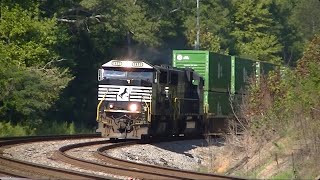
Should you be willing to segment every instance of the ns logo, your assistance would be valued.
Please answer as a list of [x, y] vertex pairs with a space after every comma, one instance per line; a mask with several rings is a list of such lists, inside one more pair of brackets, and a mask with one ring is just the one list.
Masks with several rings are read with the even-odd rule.
[[120, 101], [129, 101], [129, 97], [130, 89], [127, 87], [120, 87], [119, 91], [117, 95], [117, 100]]

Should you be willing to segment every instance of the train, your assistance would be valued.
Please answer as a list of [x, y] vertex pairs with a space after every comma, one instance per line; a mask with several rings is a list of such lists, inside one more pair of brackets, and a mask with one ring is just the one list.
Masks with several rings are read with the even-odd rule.
[[98, 73], [98, 98], [97, 115], [98, 127], [97, 132], [100, 132], [103, 137], [108, 137], [114, 139], [148, 139], [152, 137], [179, 135], [196, 135], [202, 133], [203, 117], [203, 93], [204, 81], [202, 77], [191, 68], [175, 68], [165, 65], [159, 66], [150, 64], [145, 61], [134, 60], [112, 60], [102, 65]]
[[142, 60], [112, 60], [102, 65], [98, 72], [98, 102], [96, 119], [98, 123], [98, 127], [96, 131], [101, 133], [102, 137], [108, 137], [114, 139], [150, 139], [151, 137], [200, 135], [204, 134], [208, 135], [224, 133], [228, 131], [230, 119], [233, 119], [236, 109], [233, 104], [240, 102], [245, 90], [249, 77], [254, 77], [258, 83], [260, 77], [277, 68], [277, 65], [234, 56], [220, 54], [207, 51], [191, 50], [173, 50], [172, 66], [166, 65], [154, 65]]

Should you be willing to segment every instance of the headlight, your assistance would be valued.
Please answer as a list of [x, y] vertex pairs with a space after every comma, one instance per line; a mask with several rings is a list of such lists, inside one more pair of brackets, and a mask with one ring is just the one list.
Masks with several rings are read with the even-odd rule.
[[137, 111], [138, 107], [137, 104], [130, 104], [129, 109], [131, 111]]
[[113, 104], [109, 104], [109, 109], [113, 109], [114, 107], [114, 105]]

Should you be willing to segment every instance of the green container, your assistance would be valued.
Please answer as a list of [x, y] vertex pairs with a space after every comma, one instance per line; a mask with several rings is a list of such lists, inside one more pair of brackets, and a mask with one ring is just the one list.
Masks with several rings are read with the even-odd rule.
[[233, 92], [236, 93], [244, 93], [246, 88], [246, 84], [247, 86], [251, 77], [252, 79], [255, 73], [256, 66], [256, 62], [249, 59], [242, 58], [238, 57], [235, 57], [235, 65], [233, 68], [234, 72], [235, 70], [235, 75], [231, 77], [233, 77], [235, 78], [234, 83], [235, 81], [235, 87]]
[[230, 56], [223, 55], [206, 51], [184, 50], [173, 50], [173, 61], [172, 63], [174, 67], [183, 68], [191, 68], [201, 75], [205, 80], [205, 90], [209, 91], [222, 92], [227, 92], [230, 90], [231, 68], [231, 61]]
[[172, 66], [180, 68], [192, 68], [203, 77], [205, 81], [204, 94], [204, 102], [205, 112], [213, 114], [217, 116], [228, 116], [232, 114], [229, 98], [231, 94], [235, 99], [234, 103], [240, 99], [234, 97], [241, 97], [241, 95], [244, 91], [249, 79], [255, 75], [258, 83], [261, 74], [265, 74], [274, 69], [275, 65], [274, 64], [266, 63], [238, 57], [219, 54], [207, 51], [191, 50], [174, 50], [173, 53]]
[[232, 115], [232, 111], [229, 98], [230, 98], [230, 94], [226, 93], [212, 92], [208, 92], [208, 103], [209, 101], [208, 107], [208, 111], [206, 112], [214, 114], [216, 116], [222, 117], [223, 116], [228, 116]]
[[208, 87], [206, 90], [210, 91], [219, 92], [231, 92], [234, 85], [234, 81], [231, 81], [233, 76], [232, 71], [232, 62], [230, 56], [223, 55], [214, 53], [210, 53], [208, 66], [209, 68], [208, 76], [209, 77], [205, 78], [208, 82]]

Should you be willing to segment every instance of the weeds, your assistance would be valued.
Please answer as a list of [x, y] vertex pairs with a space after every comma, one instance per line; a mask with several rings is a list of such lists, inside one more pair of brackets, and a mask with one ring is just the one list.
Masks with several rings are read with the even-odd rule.
[[55, 121], [51, 122], [47, 122], [42, 124], [36, 128], [32, 128], [32, 129], [28, 126], [20, 124], [15, 125], [9, 122], [0, 122], [0, 137], [11, 136], [20, 136], [39, 135], [49, 135], [66, 134], [87, 133], [92, 133], [95, 131], [82, 127], [84, 126], [76, 127], [76, 126], [74, 122], [69, 123], [67, 122], [60, 122]]
[[16, 125], [12, 125], [10, 122], [0, 122], [0, 137], [11, 136], [21, 136], [32, 135], [34, 134], [34, 130], [29, 128], [29, 127], [21, 125], [21, 124]]
[[[274, 160], [276, 168], [273, 173], [277, 173], [272, 178], [276, 179], [287, 178], [292, 179], [309, 178], [313, 178], [319, 175], [320, 169], [320, 131], [320, 94], [320, 53], [319, 49], [320, 43], [320, 36], [317, 36], [310, 44], [305, 53], [303, 58], [299, 61], [297, 70], [285, 70], [285, 76], [281, 76], [279, 72], [274, 72], [265, 77], [261, 77], [259, 85], [256, 85], [254, 79], [242, 101], [238, 105], [236, 116], [239, 123], [244, 126], [242, 136], [237, 136], [237, 125], [230, 126], [231, 135], [227, 136], [227, 145], [235, 152], [243, 152], [245, 161], [242, 162], [238, 169], [244, 169], [246, 173], [251, 170], [251, 174], [256, 174], [255, 167], [252, 163], [255, 162], [254, 158], [258, 157], [263, 165], [269, 156]], [[268, 154], [259, 155], [267, 149]], [[270, 178], [272, 176], [262, 177], [257, 176], [257, 178]], [[287, 143], [282, 143], [282, 141], [287, 141]], [[288, 163], [280, 163], [280, 161]]]

